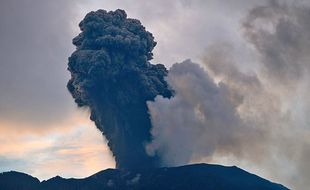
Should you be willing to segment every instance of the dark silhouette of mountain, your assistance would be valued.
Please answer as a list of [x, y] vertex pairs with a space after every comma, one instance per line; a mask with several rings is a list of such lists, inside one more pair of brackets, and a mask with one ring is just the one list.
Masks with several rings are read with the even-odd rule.
[[172, 189], [185, 190], [189, 189], [220, 190], [288, 190], [287, 188], [279, 184], [273, 183], [260, 177], [245, 171], [237, 167], [227, 167], [219, 165], [203, 164], [195, 164], [185, 166], [168, 168], [146, 169], [126, 170], [128, 169], [108, 169], [97, 173], [89, 177], [81, 179], [67, 179], [57, 176], [48, 180], [40, 182], [38, 179], [23, 173], [15, 172], [7, 172], [0, 174], [0, 189], [3, 190], [128, 190], [145, 190], [159, 190]]
[[0, 189], [3, 190], [39, 190], [40, 182], [37, 178], [31, 176], [23, 173], [12, 171], [10, 172], [5, 172], [0, 174]]

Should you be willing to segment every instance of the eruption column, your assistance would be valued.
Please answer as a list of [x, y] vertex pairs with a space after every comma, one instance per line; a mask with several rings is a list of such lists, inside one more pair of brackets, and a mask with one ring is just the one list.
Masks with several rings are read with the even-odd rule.
[[91, 114], [90, 119], [95, 122], [96, 126], [106, 137], [108, 141], [108, 145], [112, 152], [116, 160], [116, 168], [135, 168], [156, 167], [160, 165], [160, 160], [158, 156], [151, 157], [146, 154], [145, 149], [145, 144], [151, 141], [150, 129], [152, 128], [149, 114], [146, 102], [152, 100], [158, 95], [165, 97], [171, 97], [172, 93], [164, 79], [167, 74], [166, 68], [160, 64], [154, 65], [147, 62], [152, 59], [152, 51], [156, 44], [151, 33], [146, 31], [138, 20], [127, 18], [125, 11], [121, 10], [111, 11], [99, 10], [97, 11], [88, 13], [84, 19], [80, 22], [79, 26], [82, 32], [78, 36], [73, 39], [73, 43], [76, 47], [76, 49], [69, 58], [68, 69], [71, 73], [71, 78], [67, 85], [68, 89], [79, 107], [85, 106], [90, 108]]

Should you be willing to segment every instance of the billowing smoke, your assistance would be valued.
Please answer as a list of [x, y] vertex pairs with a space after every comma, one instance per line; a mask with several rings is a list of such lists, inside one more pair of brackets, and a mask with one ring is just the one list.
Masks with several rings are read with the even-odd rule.
[[309, 59], [310, 60], [309, 50], [310, 48], [310, 22], [309, 20], [310, 16], [309, 12], [310, 10], [309, 6], [305, 6], [292, 4], [282, 4], [275, 0], [271, 0], [267, 6], [260, 6], [253, 8], [245, 19], [242, 26], [247, 40], [255, 47], [260, 57], [263, 68], [263, 71], [272, 82], [279, 84], [283, 84], [285, 88], [294, 86], [309, 73], [310, 69]]
[[[207, 156], [212, 154], [219, 149], [224, 152], [237, 151], [234, 147], [241, 147], [244, 141], [250, 142], [260, 136], [260, 131], [246, 127], [245, 123], [241, 119], [237, 109], [243, 101], [243, 97], [231, 90], [229, 86], [222, 82], [217, 84], [207, 73], [202, 67], [188, 60], [181, 63], [174, 64], [169, 71], [167, 79], [168, 83], [172, 86], [176, 93], [171, 99], [164, 98], [160, 96], [156, 97], [155, 102], [148, 102], [148, 104], [152, 117], [154, 127], [152, 133], [155, 138], [152, 143], [146, 146], [148, 153], [152, 155], [157, 152], [163, 156], [164, 165], [181, 165], [189, 163], [192, 159], [201, 155]], [[257, 81], [256, 78], [247, 77], [249, 85], [256, 85]]]
[[200, 66], [188, 60], [172, 66], [166, 79], [171, 88], [175, 90], [175, 95], [169, 99], [159, 96], [153, 101], [148, 102], [153, 124], [152, 133], [154, 140], [145, 146], [149, 155], [161, 155], [164, 165], [180, 165], [200, 161], [236, 160], [229, 163], [236, 164], [244, 162], [257, 168], [265, 168], [265, 174], [280, 182], [285, 182], [295, 189], [307, 190], [310, 185], [308, 178], [310, 169], [309, 159], [310, 151], [310, 132], [309, 128], [310, 120], [307, 115], [310, 110], [309, 94], [310, 90], [309, 74], [310, 70], [310, 8], [306, 6], [275, 1], [271, 1], [265, 5], [253, 8], [242, 22], [241, 28], [247, 48], [254, 52], [252, 56], [253, 62], [248, 64], [254, 66], [249, 69], [238, 63], [238, 55], [233, 55], [235, 46], [229, 42], [210, 46]]
[[145, 146], [150, 155], [157, 153], [162, 156], [164, 165], [183, 165], [203, 157], [210, 157], [216, 152], [222, 154], [251, 154], [251, 150], [244, 151], [244, 142], [253, 147], [255, 147], [255, 151], [259, 150], [263, 151], [257, 142], [265, 138], [263, 129], [250, 126], [242, 117], [238, 110], [247, 100], [244, 96], [245, 90], [238, 87], [253, 91], [249, 93], [259, 93], [261, 85], [256, 76], [247, 75], [239, 72], [232, 67], [225, 69], [235, 76], [235, 84], [223, 81], [216, 83], [208, 74], [204, 68], [197, 64], [188, 60], [181, 63], [174, 64], [169, 71], [169, 74], [167, 78], [168, 84], [172, 86], [175, 91], [175, 96], [169, 99], [160, 96], [156, 97], [155, 102], [148, 101], [148, 104], [152, 118], [153, 126], [152, 133], [155, 138], [152, 143]]
[[147, 32], [138, 20], [127, 18], [125, 11], [121, 10], [111, 11], [100, 10], [88, 13], [84, 19], [80, 22], [79, 26], [82, 32], [72, 40], [76, 48], [69, 59], [68, 69], [71, 73], [71, 78], [67, 86], [74, 99], [78, 106], [82, 106], [89, 107], [91, 114], [91, 118], [95, 123], [97, 127], [105, 136], [108, 141], [108, 145], [112, 152], [115, 158], [117, 168], [130, 168], [153, 167], [159, 166], [161, 160], [156, 156], [151, 156], [147, 155], [144, 147], [151, 139], [150, 128], [151, 130], [151, 123], [146, 102], [152, 100], [158, 95], [169, 98], [172, 94], [163, 78], [167, 75], [167, 71], [163, 65], [153, 65], [148, 62], [152, 57], [152, 51], [156, 43], [151, 33]]
[[72, 42], [78, 47], [69, 59], [69, 69], [72, 77], [68, 84], [68, 88], [78, 105], [89, 107], [91, 112], [91, 118], [106, 137], [110, 148], [116, 160], [118, 168], [130, 168], [180, 165], [200, 161], [214, 161], [225, 158], [237, 161], [237, 165], [243, 161], [258, 168], [270, 169], [269, 174], [278, 182], [286, 181], [296, 189], [304, 189], [310, 185], [308, 179], [310, 168], [308, 158], [310, 154], [310, 141], [309, 120], [310, 103], [308, 99], [310, 90], [309, 76], [310, 68], [310, 7], [288, 4], [271, 1], [266, 5], [253, 8], [244, 19], [241, 26], [247, 50], [253, 51], [251, 69], [245, 69], [239, 62], [240, 55], [233, 55], [234, 44], [227, 43], [215, 44], [209, 47], [201, 65], [193, 63], [189, 60], [172, 65], [168, 73], [163, 65], [153, 65], [148, 62], [152, 57], [152, 50], [156, 44], [151, 34], [136, 20], [127, 18], [124, 11], [107, 12], [102, 10], [89, 13], [80, 24], [81, 32]]

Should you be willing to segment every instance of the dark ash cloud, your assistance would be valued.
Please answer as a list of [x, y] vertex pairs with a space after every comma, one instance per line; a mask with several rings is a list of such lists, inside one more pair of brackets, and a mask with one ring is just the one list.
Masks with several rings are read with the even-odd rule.
[[116, 159], [116, 164], [117, 168], [131, 168], [152, 167], [159, 166], [160, 162], [158, 157], [151, 157], [147, 155], [144, 149], [144, 144], [151, 140], [151, 133], [150, 135], [151, 124], [146, 103], [146, 101], [154, 99], [156, 95], [161, 95], [165, 97], [171, 97], [171, 92], [163, 78], [167, 75], [167, 71], [163, 65], [154, 65], [149, 63], [148, 60], [152, 59], [152, 51], [156, 43], [151, 33], [146, 31], [138, 20], [127, 18], [125, 11], [121, 10], [111, 11], [99, 10], [97, 11], [88, 13], [79, 25], [82, 32], [78, 36], [73, 39], [73, 43], [77, 48], [69, 58], [68, 69], [71, 73], [71, 78], [68, 84], [68, 88], [78, 106], [86, 106], [90, 108], [91, 114], [91, 118], [95, 123], [98, 129], [104, 134], [108, 141], [108, 145]]

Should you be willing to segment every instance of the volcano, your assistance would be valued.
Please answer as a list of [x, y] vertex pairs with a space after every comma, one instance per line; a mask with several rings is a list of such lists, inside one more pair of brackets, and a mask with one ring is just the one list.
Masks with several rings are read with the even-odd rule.
[[279, 184], [274, 183], [253, 174], [247, 172], [235, 166], [229, 167], [219, 165], [203, 164], [195, 164], [193, 165], [189, 165], [177, 167], [170, 167], [142, 169], [109, 169], [101, 171], [91, 176], [80, 179], [71, 178], [67, 179], [57, 176], [48, 180], [40, 182], [37, 178], [18, 172], [7, 172], [0, 174], [0, 189], [3, 190], [120, 190], [140, 190], [144, 189], [153, 190], [166, 190], [180, 189], [185, 190], [194, 189], [217, 190], [287, 190], [289, 189]]

